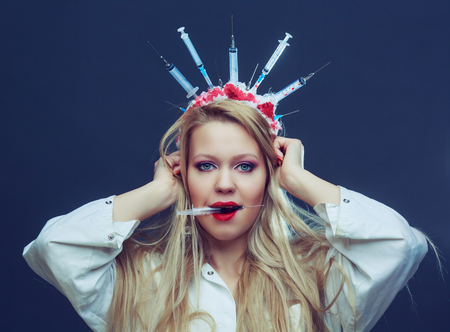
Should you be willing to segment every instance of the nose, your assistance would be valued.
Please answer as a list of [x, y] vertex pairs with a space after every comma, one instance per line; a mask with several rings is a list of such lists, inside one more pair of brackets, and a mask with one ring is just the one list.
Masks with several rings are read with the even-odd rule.
[[235, 192], [236, 188], [231, 172], [228, 170], [221, 169], [218, 173], [217, 171], [218, 176], [216, 182], [215, 188], [216, 192], [224, 194], [227, 194]]

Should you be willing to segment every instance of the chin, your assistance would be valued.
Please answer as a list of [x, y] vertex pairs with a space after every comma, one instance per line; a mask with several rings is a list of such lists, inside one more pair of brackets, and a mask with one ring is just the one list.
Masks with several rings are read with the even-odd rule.
[[221, 241], [232, 241], [239, 237], [239, 236], [229, 234], [225, 234], [215, 235], [216, 234], [210, 236], [216, 240]]
[[242, 238], [247, 236], [248, 232], [247, 232], [243, 234], [239, 234], [228, 232], [215, 232], [209, 233], [208, 231], [209, 236], [213, 239], [214, 239], [218, 241], [233, 241], [238, 239], [242, 239]]

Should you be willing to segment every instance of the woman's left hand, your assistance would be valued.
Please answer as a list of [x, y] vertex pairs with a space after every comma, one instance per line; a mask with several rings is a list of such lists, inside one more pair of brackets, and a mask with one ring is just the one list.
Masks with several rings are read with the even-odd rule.
[[340, 188], [317, 177], [303, 168], [304, 150], [303, 146], [300, 140], [281, 137], [276, 137], [274, 141], [274, 148], [277, 154], [279, 161], [279, 167], [277, 171], [278, 180], [281, 187], [292, 195], [302, 200], [313, 207], [318, 203], [323, 202], [335, 204], [339, 204], [340, 196]]
[[274, 141], [274, 147], [278, 157], [279, 163], [279, 168], [278, 173], [280, 186], [285, 190], [293, 194], [293, 188], [295, 185], [294, 179], [300, 175], [304, 169], [304, 148], [301, 141], [297, 139], [291, 139], [283, 137], [276, 137]]

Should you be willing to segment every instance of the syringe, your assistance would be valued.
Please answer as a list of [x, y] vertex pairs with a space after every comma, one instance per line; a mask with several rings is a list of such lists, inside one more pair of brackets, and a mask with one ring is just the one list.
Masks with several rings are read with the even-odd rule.
[[177, 211], [177, 215], [190, 215], [194, 216], [201, 215], [216, 214], [214, 213], [221, 214], [226, 214], [231, 213], [245, 208], [260, 207], [264, 205], [256, 205], [254, 206], [245, 206], [247, 207], [241, 206], [219, 207], [208, 207], [194, 208], [182, 211]]
[[230, 78], [230, 82], [235, 84], [239, 82], [238, 75], [238, 50], [235, 46], [235, 43], [233, 29], [233, 15], [232, 18], [232, 34], [231, 38], [232, 42], [231, 41], [231, 46], [229, 49], [229, 60]]
[[187, 33], [184, 32], [185, 27], [180, 27], [177, 31], [181, 33], [181, 39], [183, 40], [191, 55], [198, 68], [201, 72], [207, 83], [209, 87], [209, 88], [213, 88], [213, 85], [210, 79], [198, 54], [189, 37]]
[[313, 74], [309, 74], [306, 78], [301, 77], [289, 85], [285, 87], [285, 88], [274, 94], [274, 98], [276, 99], [276, 103], [283, 99], [306, 84], [306, 81], [310, 78], [311, 78]]
[[314, 72], [315, 73], [311, 73], [306, 77], [300, 77], [300, 78], [289, 85], [285, 87], [285, 88], [274, 94], [274, 98], [276, 99], [276, 103], [283, 99], [305, 85], [307, 81], [319, 71], [328, 65], [331, 62], [329, 62], [323, 66], [319, 69]]
[[161, 55], [159, 53], [152, 44], [148, 41], [150, 45], [165, 63], [166, 68], [169, 72], [176, 80], [185, 90], [187, 92], [187, 96], [188, 100], [191, 96], [197, 97], [196, 93], [199, 88], [197, 87], [194, 88], [174, 65], [173, 63], [170, 63]]
[[271, 57], [262, 71], [262, 72], [252, 89], [256, 90], [259, 86], [260, 84], [263, 80], [269, 73], [286, 47], [290, 45], [287, 42], [289, 38], [293, 38], [291, 37], [293, 36], [286, 32], [285, 35], [286, 33], [284, 40], [279, 40], [279, 44], [277, 48], [274, 52]]

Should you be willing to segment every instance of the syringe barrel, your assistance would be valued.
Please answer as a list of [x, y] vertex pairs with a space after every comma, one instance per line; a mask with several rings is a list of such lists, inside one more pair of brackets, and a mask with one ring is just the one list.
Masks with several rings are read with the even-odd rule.
[[229, 50], [229, 61], [230, 77], [230, 81], [231, 83], [235, 83], [239, 82], [238, 75], [238, 51], [236, 47], [230, 47]]
[[201, 207], [203, 208], [194, 208], [187, 210], [181, 211], [177, 211], [177, 215], [190, 215], [195, 216], [202, 215], [206, 215], [214, 213], [219, 213], [221, 209], [222, 208]]
[[182, 27], [177, 30], [177, 31], [181, 33], [181, 38], [184, 42], [190, 53], [194, 61], [198, 67], [202, 66], [203, 64], [197, 52], [190, 39], [188, 34], [184, 32], [185, 27]]
[[264, 68], [266, 76], [269, 72], [270, 72], [274, 65], [277, 61], [284, 50], [289, 44], [280, 40], [280, 43], [275, 51], [272, 55], [271, 57]]
[[279, 40], [279, 44], [277, 48], [274, 52], [264, 68], [265, 75], [269, 74], [274, 65], [277, 61], [286, 47], [290, 45], [287, 42], [288, 39], [293, 37], [290, 34], [286, 33], [284, 40]]
[[189, 37], [185, 38], [182, 38], [190, 53], [193, 59], [197, 66], [198, 67], [202, 66], [203, 64], [198, 54]]
[[277, 102], [278, 102], [286, 97], [306, 84], [306, 80], [302, 77], [287, 86], [283, 89], [276, 93], [274, 96], [275, 97]]
[[189, 98], [193, 95], [194, 95], [198, 88], [194, 88], [181, 73], [173, 64], [170, 64], [167, 68], [168, 71], [183, 88], [188, 93], [187, 98]]
[[210, 79], [207, 74], [203, 64], [198, 54], [189, 37], [187, 33], [184, 32], [185, 27], [180, 27], [177, 31], [181, 33], [181, 39], [183, 40], [191, 55], [198, 68], [201, 72], [205, 79], [209, 87], [210, 88], [214, 87]]

